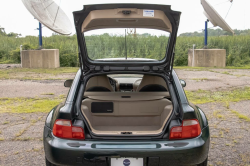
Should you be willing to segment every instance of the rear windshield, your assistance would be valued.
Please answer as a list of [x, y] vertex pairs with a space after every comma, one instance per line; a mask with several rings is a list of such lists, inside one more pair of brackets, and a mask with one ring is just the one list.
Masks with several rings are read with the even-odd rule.
[[88, 31], [84, 33], [87, 50], [88, 56], [91, 60], [116, 61], [122, 60], [143, 61], [150, 61], [161, 60], [165, 58], [166, 50], [168, 45], [169, 37], [170, 33], [165, 31], [153, 29], [133, 28], [112, 28], [108, 29], [99, 29]]

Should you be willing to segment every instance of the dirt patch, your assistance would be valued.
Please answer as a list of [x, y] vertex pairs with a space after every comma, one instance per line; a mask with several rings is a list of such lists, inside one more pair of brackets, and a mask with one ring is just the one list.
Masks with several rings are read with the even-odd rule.
[[243, 102], [238, 103], [240, 102], [236, 103], [231, 103], [230, 105], [230, 109], [235, 110], [239, 111], [238, 112], [247, 116], [250, 118], [250, 101], [241, 101]]
[[[186, 81], [187, 85], [184, 90], [194, 91], [199, 89], [206, 90], [210, 90], [214, 91], [221, 90], [227, 90], [231, 88], [242, 87], [250, 86], [250, 77], [240, 77], [233, 75], [223, 74], [219, 72], [218, 73], [206, 70], [186, 70], [176, 69], [176, 71], [180, 79], [182, 79]], [[234, 69], [217, 69], [215, 70], [231, 71]], [[243, 70], [241, 71], [245, 73], [250, 71], [250, 70]]]
[[[39, 81], [30, 81], [26, 80], [26, 81], [15, 80], [11, 79], [12, 80], [0, 80], [0, 98], [7, 97], [7, 98], [22, 97], [43, 97], [47, 96], [52, 97], [62, 95], [66, 95], [69, 90], [69, 88], [65, 88], [64, 85], [64, 81], [55, 80]], [[45, 95], [50, 93], [51, 93], [55, 94], [53, 96], [49, 95]]]
[[13, 68], [21, 68], [21, 64], [0, 64], [0, 69]]
[[[250, 153], [249, 149], [250, 139], [249, 141], [250, 134], [249, 130], [250, 122], [245, 121], [240, 119], [234, 114], [230, 112], [231, 106], [228, 110], [223, 104], [217, 103], [211, 103], [199, 105], [203, 110], [206, 114], [209, 120], [210, 131], [211, 135], [211, 141], [209, 155], [209, 165], [229, 165], [227, 166], [235, 165], [242, 166], [250, 164], [250, 156], [249, 158]], [[243, 101], [236, 103], [243, 106], [246, 101]], [[238, 108], [236, 110], [238, 111], [242, 108]]]
[[220, 73], [229, 75], [233, 75], [239, 77], [250, 77], [250, 70], [246, 69], [211, 69], [211, 71], [219, 72]]
[[[43, 143], [42, 139], [44, 123], [46, 116], [47, 118], [47, 113], [40, 113], [20, 114], [16, 114], [2, 113], [0, 116], [0, 138], [4, 139], [0, 142], [1, 146], [0, 155], [0, 165], [31, 165], [29, 166], [36, 165], [45, 165], [44, 158]], [[3, 124], [8, 120], [9, 124]]]

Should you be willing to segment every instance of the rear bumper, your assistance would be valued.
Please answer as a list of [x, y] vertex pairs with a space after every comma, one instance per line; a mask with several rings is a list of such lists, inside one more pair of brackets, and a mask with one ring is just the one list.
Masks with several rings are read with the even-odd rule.
[[45, 126], [44, 131], [44, 147], [46, 158], [52, 163], [59, 165], [76, 165], [99, 166], [110, 166], [110, 157], [123, 157], [144, 158], [144, 166], [156, 166], [179, 165], [193, 165], [201, 163], [207, 158], [209, 149], [210, 138], [209, 131], [209, 127], [204, 128], [201, 135], [196, 138], [187, 140], [171, 141], [144, 141], [132, 140], [120, 141], [114, 140], [106, 141], [81, 141], [61, 139], [54, 136], [49, 128]]

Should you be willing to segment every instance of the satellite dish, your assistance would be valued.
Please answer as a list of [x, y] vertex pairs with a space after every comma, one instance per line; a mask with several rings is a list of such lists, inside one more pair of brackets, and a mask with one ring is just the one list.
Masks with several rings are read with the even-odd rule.
[[201, 0], [201, 3], [204, 9], [204, 14], [208, 19], [214, 26], [218, 26], [222, 28], [222, 29], [231, 33], [234, 34], [234, 31], [232, 29], [218, 13], [206, 0]]
[[48, 28], [57, 33], [65, 35], [70, 35], [72, 32], [72, 25], [69, 19], [62, 9], [52, 0], [22, 0], [23, 3], [29, 12], [40, 22]]

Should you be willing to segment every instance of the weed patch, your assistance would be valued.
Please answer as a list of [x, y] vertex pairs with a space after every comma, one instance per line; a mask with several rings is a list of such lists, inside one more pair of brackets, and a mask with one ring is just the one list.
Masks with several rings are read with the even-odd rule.
[[[63, 101], [65, 99], [59, 98], [50, 99], [46, 98], [0, 98], [0, 105], [1, 105], [0, 109], [0, 113], [26, 113], [43, 112], [47, 112], [51, 110], [54, 107]], [[6, 123], [7, 125], [7, 122], [4, 122], [4, 124]]]
[[245, 115], [241, 114], [238, 112], [234, 110], [231, 110], [232, 113], [236, 115], [238, 115], [236, 116], [240, 119], [242, 119], [246, 121], [250, 122], [250, 117], [249, 117]]
[[200, 81], [205, 81], [209, 79], [207, 78], [194, 78], [191, 80], [196, 80], [197, 82]]
[[2, 123], [5, 125], [11, 123], [8, 121], [6, 121]]
[[43, 93], [45, 94], [40, 94], [43, 95], [54, 95], [54, 93]]
[[[77, 72], [79, 68], [77, 67], [61, 67], [63, 68], [49, 69], [34, 69], [20, 68], [16, 68], [6, 69], [0, 70], [0, 79], [14, 79], [31, 80], [59, 80], [59, 78], [46, 78], [46, 75], [51, 76], [51, 75], [54, 76], [61, 74], [71, 73], [75, 73]], [[34, 77], [30, 76], [33, 74], [45, 74], [45, 78], [41, 77]], [[20, 76], [20, 74], [26, 75], [27, 76]], [[27, 74], [28, 73], [30, 74], [28, 77]]]
[[227, 102], [225, 103], [232, 102], [236, 102], [244, 100], [250, 100], [250, 88], [248, 87], [244, 87], [246, 88], [231, 90], [233, 91], [214, 91], [216, 92], [202, 90], [194, 91], [185, 91], [189, 101], [195, 104], [201, 104], [213, 102]]
[[19, 141], [26, 141], [33, 140], [29, 137], [24, 137], [26, 138], [17, 138], [14, 140]]

